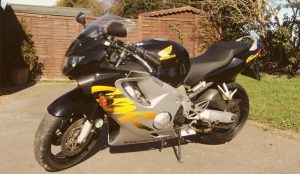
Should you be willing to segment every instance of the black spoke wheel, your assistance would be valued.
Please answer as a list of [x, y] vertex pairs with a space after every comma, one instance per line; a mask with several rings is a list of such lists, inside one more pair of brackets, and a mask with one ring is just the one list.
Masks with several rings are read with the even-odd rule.
[[65, 120], [61, 118], [52, 116], [47, 114], [44, 118], [40, 124], [35, 136], [34, 145], [34, 152], [36, 160], [40, 163], [40, 165], [48, 171], [57, 171], [66, 169], [75, 165], [85, 158], [92, 149], [96, 143], [98, 138], [101, 131], [99, 130], [94, 131], [88, 135], [85, 142], [79, 145], [76, 141], [83, 127], [85, 120], [84, 118], [78, 118], [74, 120]]
[[233, 98], [234, 99], [240, 100], [239, 104], [235, 106], [234, 106], [227, 112], [231, 112], [235, 114], [236, 114], [236, 116], [234, 120], [234, 123], [230, 124], [227, 128], [214, 128], [211, 133], [205, 134], [201, 134], [200, 136], [200, 140], [202, 143], [209, 144], [222, 144], [231, 141], [241, 130], [245, 124], [248, 117], [249, 111], [249, 101], [248, 96], [245, 90], [242, 86], [237, 83], [232, 83], [228, 84], [228, 89], [231, 91], [237, 89], [237, 91]]

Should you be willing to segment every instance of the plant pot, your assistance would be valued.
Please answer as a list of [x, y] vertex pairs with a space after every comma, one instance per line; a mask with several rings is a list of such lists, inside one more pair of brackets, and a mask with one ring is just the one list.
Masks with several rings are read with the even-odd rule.
[[18, 86], [22, 86], [26, 85], [29, 79], [29, 69], [27, 68], [16, 68], [18, 69], [13, 69], [11, 73], [11, 81], [13, 85]]

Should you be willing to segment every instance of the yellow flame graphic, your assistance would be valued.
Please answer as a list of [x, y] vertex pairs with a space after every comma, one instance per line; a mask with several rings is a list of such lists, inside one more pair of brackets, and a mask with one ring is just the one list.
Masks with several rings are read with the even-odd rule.
[[134, 104], [129, 98], [123, 97], [115, 97], [119, 95], [123, 95], [121, 91], [114, 87], [106, 86], [93, 86], [91, 90], [93, 94], [99, 92], [110, 92], [104, 95], [114, 100], [113, 104], [107, 107], [102, 108], [107, 112], [109, 112], [112, 114], [121, 115], [123, 115], [117, 119], [122, 123], [127, 122], [128, 122], [140, 128], [145, 128], [145, 125], [142, 124], [138, 121], [148, 120], [152, 120], [156, 116], [156, 112], [133, 112], [136, 110], [136, 106]]

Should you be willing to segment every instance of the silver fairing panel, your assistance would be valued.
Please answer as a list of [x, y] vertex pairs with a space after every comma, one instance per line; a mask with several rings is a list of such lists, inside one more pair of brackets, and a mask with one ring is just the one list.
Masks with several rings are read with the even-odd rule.
[[[118, 96], [120, 96], [119, 101], [115, 100], [115, 107], [114, 111], [108, 112], [109, 116], [119, 124], [120, 128], [119, 134], [110, 141], [109, 144], [114, 146], [119, 145], [132, 144], [143, 143], [162, 140], [165, 139], [175, 138], [177, 136], [175, 132], [173, 122], [174, 118], [182, 103], [180, 98], [182, 98], [177, 89], [167, 84], [152, 76], [147, 77], [129, 78], [121, 79], [117, 80], [115, 84], [116, 88], [123, 94]], [[128, 93], [124, 87], [127, 82], [132, 82], [136, 83], [138, 87], [150, 104], [148, 105], [143, 104], [132, 97]], [[156, 115], [163, 112], [168, 112], [171, 116], [171, 121], [165, 128], [161, 130], [157, 130], [153, 125], [153, 121]], [[123, 109], [117, 108], [116, 110], [116, 106], [123, 107]]]

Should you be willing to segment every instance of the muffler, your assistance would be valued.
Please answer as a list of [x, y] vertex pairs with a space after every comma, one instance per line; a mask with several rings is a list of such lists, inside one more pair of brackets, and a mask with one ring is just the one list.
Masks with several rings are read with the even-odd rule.
[[205, 109], [204, 111], [198, 114], [198, 117], [204, 122], [210, 123], [214, 122], [227, 123], [233, 123], [236, 116], [237, 115], [230, 112], [219, 111], [215, 110]]

